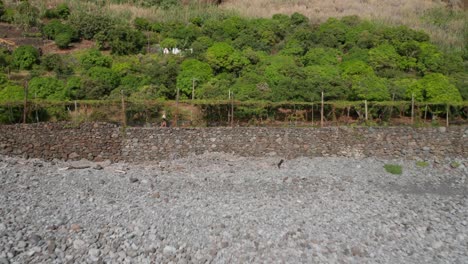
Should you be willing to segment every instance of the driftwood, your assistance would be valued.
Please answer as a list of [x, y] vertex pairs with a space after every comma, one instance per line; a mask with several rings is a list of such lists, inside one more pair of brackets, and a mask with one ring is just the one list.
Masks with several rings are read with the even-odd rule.
[[83, 165], [81, 166], [70, 166], [66, 168], [66, 170], [79, 169], [86, 169], [92, 167], [87, 165]]

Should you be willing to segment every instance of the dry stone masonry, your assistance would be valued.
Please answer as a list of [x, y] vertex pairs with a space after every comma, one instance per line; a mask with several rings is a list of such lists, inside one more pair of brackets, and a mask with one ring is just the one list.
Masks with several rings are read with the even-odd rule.
[[384, 128], [348, 127], [310, 128], [163, 128], [123, 128], [114, 124], [102, 123], [86, 123], [78, 125], [67, 123], [42, 123], [25, 125], [0, 125], [0, 154], [32, 158], [73, 160], [84, 159], [99, 161], [103, 160], [137, 162], [171, 159], [213, 152], [221, 152], [248, 157], [276, 156], [285, 158], [330, 156], [347, 157], [419, 158], [442, 157], [457, 157], [466, 158], [468, 151], [468, 127], [464, 126], [455, 127], [423, 128], [399, 127]]

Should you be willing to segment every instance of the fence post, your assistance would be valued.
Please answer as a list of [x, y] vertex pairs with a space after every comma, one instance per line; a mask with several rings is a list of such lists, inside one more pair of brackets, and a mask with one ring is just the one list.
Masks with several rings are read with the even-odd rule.
[[449, 115], [450, 107], [448, 103], [447, 102], [446, 111], [446, 127], [449, 127]]
[[368, 121], [368, 107], [367, 100], [363, 101], [365, 102], [365, 120]]
[[[37, 110], [38, 106], [36, 102], [35, 104], [34, 107], [35, 111], [36, 123], [39, 123], [38, 108]], [[35, 102], [37, 99], [37, 92], [35, 92], [34, 98]]]
[[314, 124], [314, 105], [312, 102], [311, 107], [311, 120], [313, 126]]
[[[227, 113], [228, 111], [227, 116], [228, 118], [227, 121], [229, 125], [231, 122], [231, 112], [229, 108], [229, 107], [228, 105], [228, 109]], [[229, 88], [228, 95], [228, 100], [230, 103], [231, 99], [231, 91]]]
[[424, 119], [424, 123], [426, 123], [427, 118], [427, 114], [428, 106], [426, 103], [425, 108]]
[[24, 100], [23, 117], [23, 123], [26, 124], [27, 122], [27, 104], [28, 88], [28, 81], [25, 81], [24, 90]]
[[179, 87], [177, 87], [176, 96], [176, 108], [174, 122], [174, 127], [177, 127], [178, 125], [178, 114], [179, 110], [178, 112], [179, 98]]
[[231, 127], [235, 126], [234, 125], [234, 94], [232, 91], [231, 102]]
[[324, 125], [324, 93], [322, 90], [321, 95], [321, 127], [325, 126]]
[[122, 111], [122, 123], [123, 127], [127, 127], [126, 112], [126, 108], [124, 94], [123, 90], [121, 90], [121, 95]]
[[414, 93], [412, 94], [411, 109], [411, 124], [414, 125], [414, 106], [415, 102], [414, 97]]

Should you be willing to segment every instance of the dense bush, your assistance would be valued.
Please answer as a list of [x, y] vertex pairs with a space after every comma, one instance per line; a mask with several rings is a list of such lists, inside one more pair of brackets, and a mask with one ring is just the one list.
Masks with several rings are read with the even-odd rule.
[[55, 38], [55, 42], [58, 47], [62, 49], [68, 48], [72, 40], [72, 36], [68, 33], [64, 32], [66, 33], [61, 33], [56, 35]]
[[121, 55], [135, 54], [141, 52], [146, 40], [144, 35], [140, 31], [134, 30], [128, 27], [116, 27], [110, 31], [108, 36], [109, 40], [109, 45], [111, 49], [112, 54]]
[[39, 51], [35, 48], [32, 46], [25, 45], [27, 46], [21, 46], [14, 50], [13, 55], [13, 65], [17, 68], [22, 70], [26, 70], [31, 69], [33, 65], [37, 63], [39, 60]]
[[4, 83], [6, 84], [0, 85], [0, 101], [20, 101], [24, 99], [24, 87], [14, 84], [8, 83]]
[[101, 33], [107, 35], [110, 30], [114, 27], [115, 21], [111, 18], [105, 15], [98, 13], [90, 13], [78, 12], [71, 15], [69, 19], [69, 23], [75, 27], [80, 37], [90, 40], [94, 38], [96, 34]]
[[4, 0], [0, 0], [0, 18], [4, 15], [5, 11], [6, 7], [5, 9], [5, 5], [3, 1]]
[[62, 19], [66, 19], [69, 17], [70, 13], [70, 9], [66, 3], [61, 3], [55, 8], [51, 9], [47, 9], [44, 15], [46, 18], [51, 19], [58, 18]]
[[79, 37], [77, 31], [69, 24], [62, 23], [60, 20], [54, 19], [47, 24], [42, 28], [43, 35], [49, 39], [55, 39], [55, 37], [59, 34], [63, 34], [65, 33], [69, 35], [73, 41], [75, 41], [79, 40]]
[[82, 82], [82, 86], [80, 91], [77, 95], [77, 97], [85, 99], [105, 99], [111, 92], [113, 90], [119, 86], [120, 82], [120, 78], [117, 73], [108, 68], [100, 67], [93, 67], [88, 70], [85, 75]]
[[28, 2], [30, 1], [21, 1], [16, 7], [13, 17], [13, 19], [14, 23], [24, 28], [28, 28], [37, 25], [39, 21], [38, 22], [39, 14], [39, 10], [35, 7]]
[[93, 67], [105, 67], [110, 68], [112, 64], [112, 58], [109, 57], [104, 55], [99, 51], [94, 49], [92, 49], [88, 51], [88, 52], [81, 56], [80, 63], [81, 61], [81, 65], [85, 70], [89, 69]]
[[[286, 15], [276, 15], [271, 19], [261, 18], [249, 19], [237, 16], [226, 16], [215, 19], [208, 16], [191, 17], [187, 23], [177, 20], [155, 22], [144, 18], [136, 18], [131, 25], [99, 13], [72, 12], [68, 21], [54, 19], [43, 27], [44, 36], [55, 40], [61, 47], [67, 47], [70, 42], [82, 38], [95, 40], [98, 49], [92, 49], [68, 56], [47, 55], [42, 58], [42, 67], [33, 66], [37, 61], [37, 55], [0, 52], [0, 67], [11, 65], [19, 69], [32, 69], [30, 75], [40, 77], [54, 72], [68, 92], [67, 97], [75, 99], [93, 99], [116, 98], [121, 96], [121, 90], [127, 97], [142, 99], [166, 98], [174, 99], [178, 87], [182, 97], [190, 98], [194, 84], [197, 98], [210, 99], [227, 99], [229, 90], [233, 91], [236, 99], [242, 100], [303, 101], [319, 101], [323, 90], [326, 100], [367, 100], [371, 101], [398, 100], [409, 100], [414, 95], [417, 101], [438, 102], [459, 101], [468, 97], [466, 66], [466, 54], [462, 52], [443, 53], [437, 46], [430, 42], [427, 34], [403, 26], [391, 27], [361, 19], [355, 16], [338, 19], [332, 18], [319, 25], [311, 25], [307, 18], [300, 14]], [[181, 50], [178, 54], [163, 54], [164, 48]], [[147, 43], [150, 53], [143, 55], [143, 48]]]
[[31, 98], [45, 99], [54, 100], [61, 100], [61, 101], [69, 99], [69, 95], [66, 90], [63, 82], [55, 78], [51, 77], [36, 77], [31, 79], [29, 83], [28, 92], [28, 97]]
[[7, 49], [3, 48], [0, 47], [0, 69], [7, 67], [11, 64], [13, 59], [11, 54]]

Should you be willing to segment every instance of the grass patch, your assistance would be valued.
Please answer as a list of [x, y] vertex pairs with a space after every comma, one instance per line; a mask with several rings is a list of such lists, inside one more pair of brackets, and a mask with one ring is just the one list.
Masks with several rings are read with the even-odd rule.
[[387, 164], [385, 165], [384, 166], [385, 170], [390, 173], [393, 174], [397, 175], [401, 175], [402, 173], [402, 167], [400, 165], [392, 164]]
[[457, 168], [462, 164], [458, 163], [460, 162], [454, 161], [450, 163], [450, 166], [453, 168]]
[[416, 164], [417, 167], [422, 167], [420, 168], [428, 167], [429, 165], [429, 163], [424, 161], [417, 161]]

